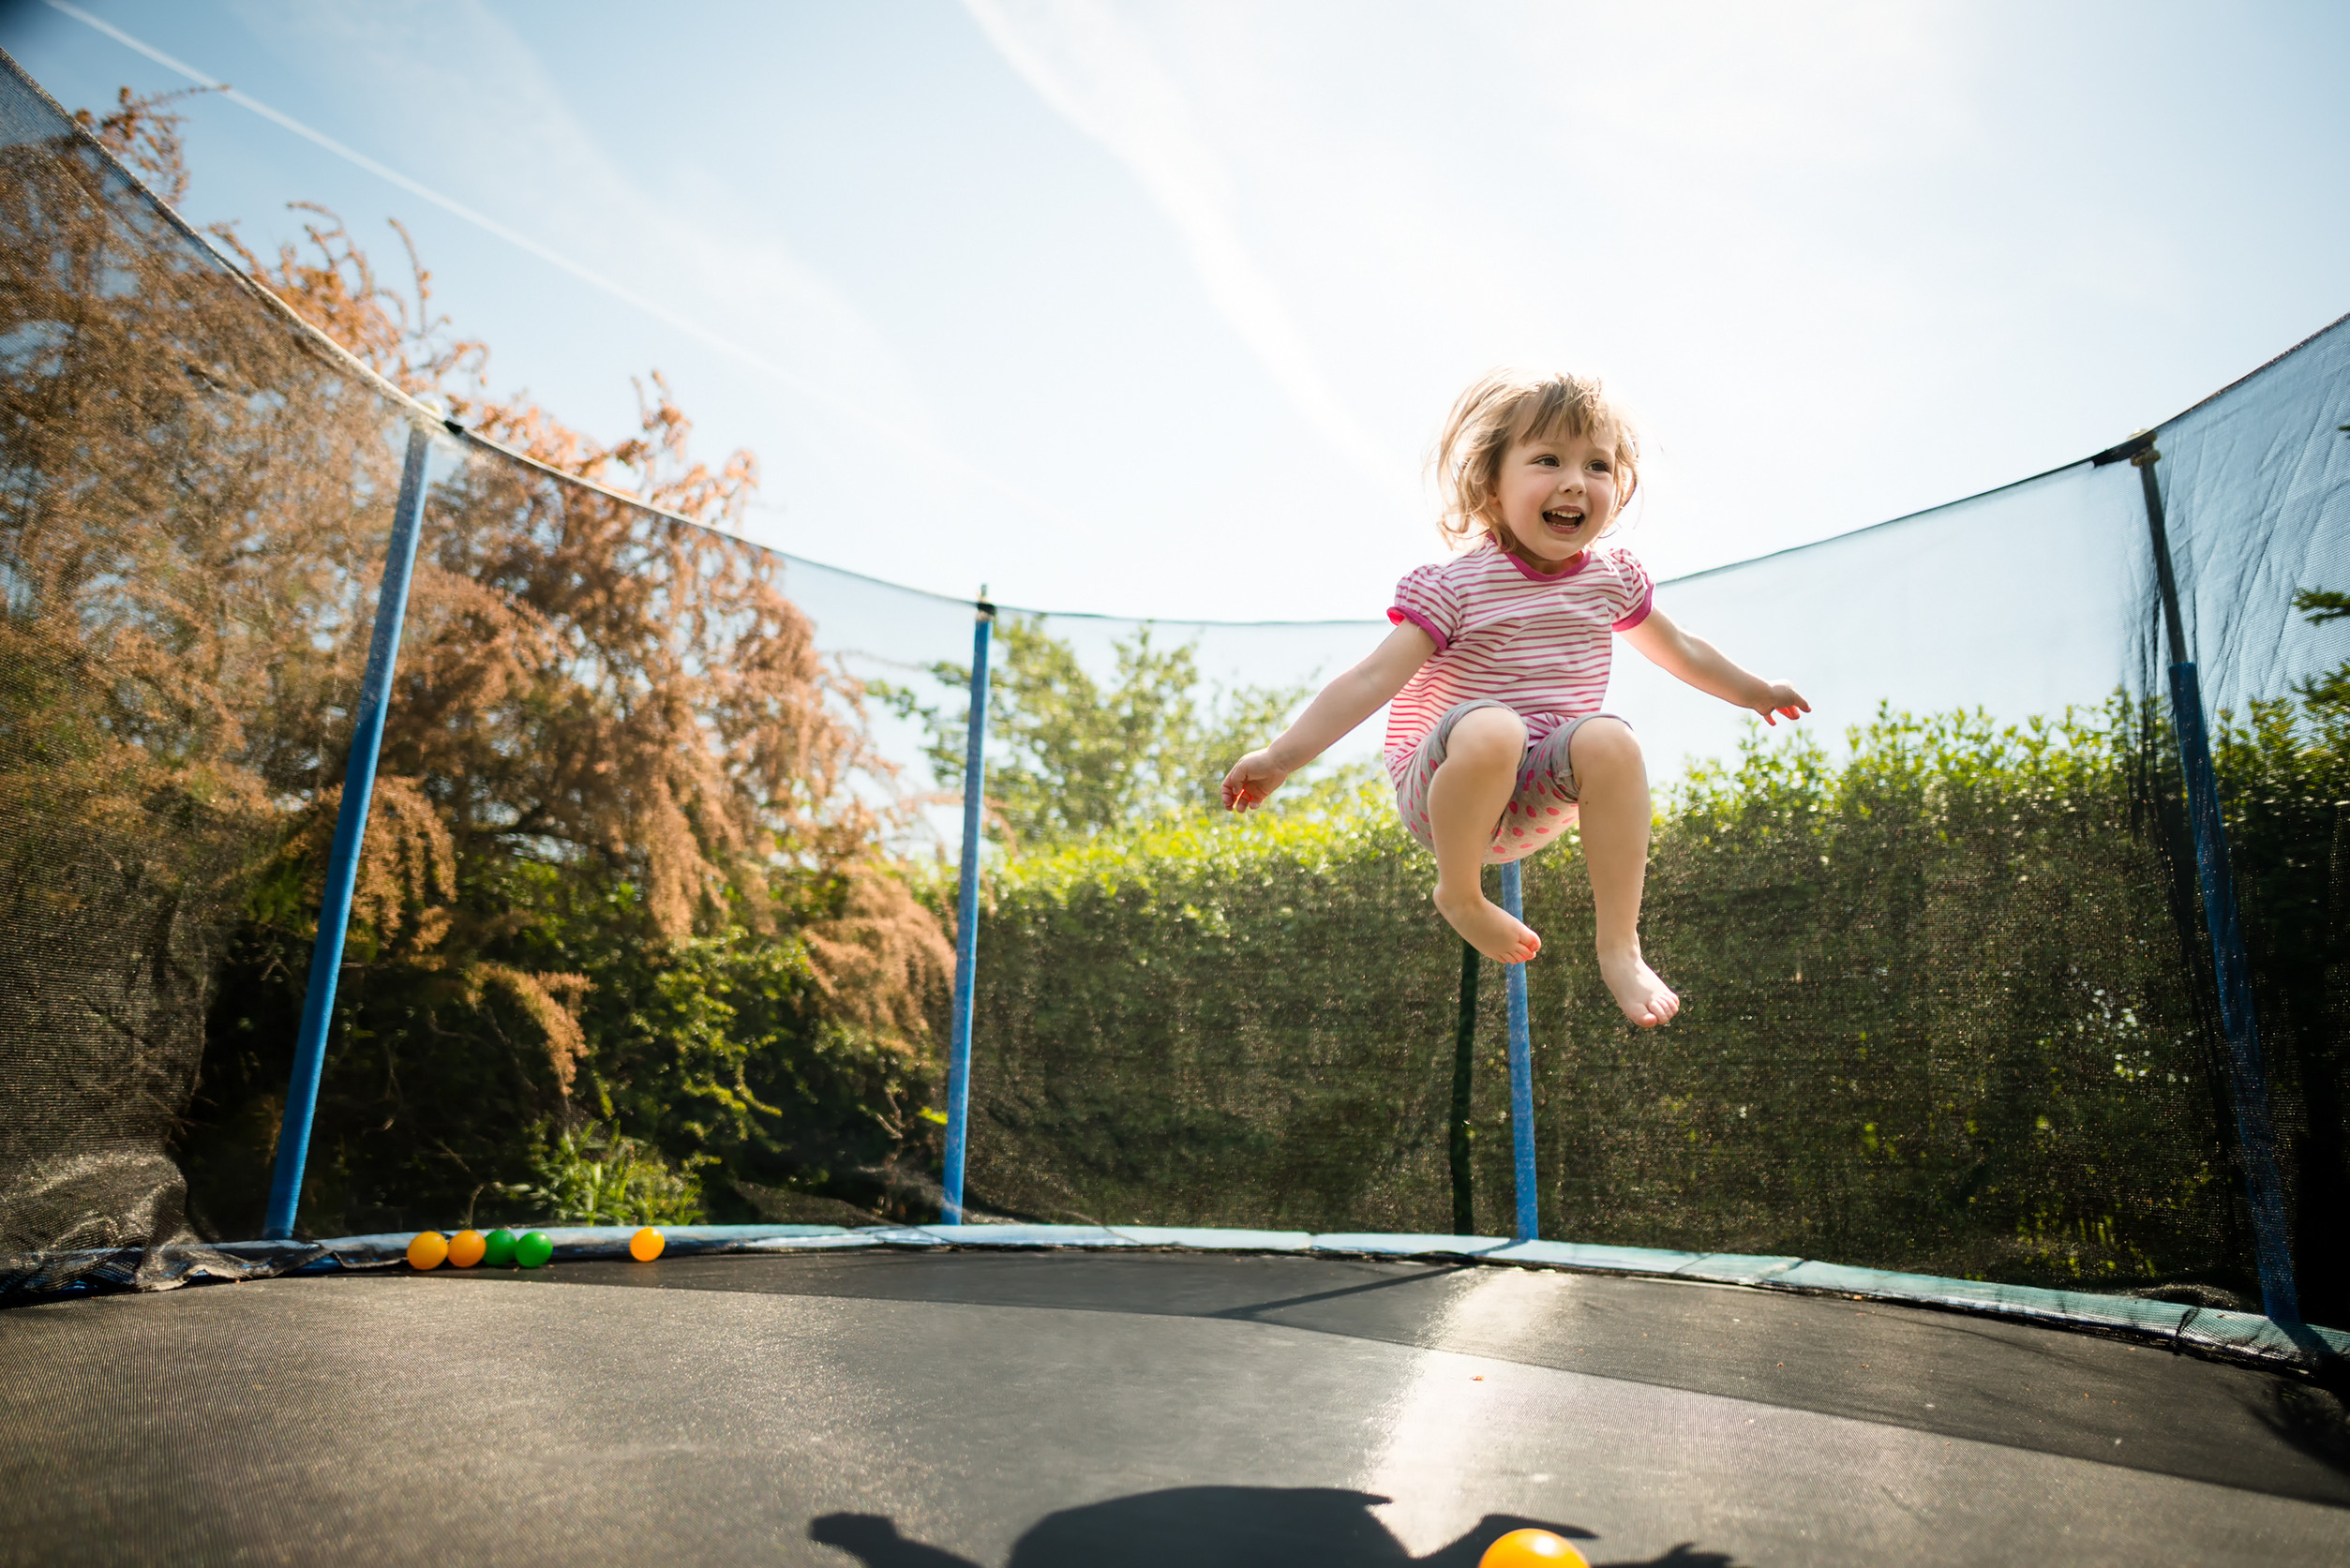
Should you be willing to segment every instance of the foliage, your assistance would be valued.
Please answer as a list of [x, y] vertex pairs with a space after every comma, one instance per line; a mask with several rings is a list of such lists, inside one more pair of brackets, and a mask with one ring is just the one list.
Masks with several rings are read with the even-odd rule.
[[[2168, 903], [2168, 862], [2148, 831], [2144, 715], [2118, 704], [2112, 711], [2005, 729], [1970, 716], [1879, 715], [1839, 764], [1810, 744], [1751, 744], [1734, 766], [1700, 770], [1661, 812], [1646, 923], [1651, 955], [1687, 1000], [1670, 1033], [1637, 1033], [1612, 1008], [1591, 961], [1589, 892], [1567, 852], [1529, 863], [1527, 909], [1548, 944], [1531, 973], [1545, 1233], [1636, 1245], [1774, 1253], [2012, 1279], [2148, 1287], [2186, 1277], [2238, 1282], [2230, 1186], [2201, 1029]], [[1003, 862], [986, 879], [971, 1172], [976, 1196], [1009, 1212], [1106, 1221], [1449, 1230], [1445, 1118], [1459, 948], [1427, 903], [1429, 871], [1374, 790], [1324, 817], [1178, 822]], [[1473, 1144], [1481, 1226], [1505, 1232], [1510, 1185], [1500, 977], [1486, 969]]]
[[[140, 1066], [38, 1137], [86, 1149], [137, 1104], [177, 1132], [200, 1227], [247, 1235], [260, 1221], [407, 419], [365, 376], [287, 318], [306, 318], [371, 370], [546, 468], [439, 444], [340, 985], [302, 1217], [314, 1233], [431, 1222], [535, 1182], [532, 1151], [597, 1125], [681, 1170], [724, 1167], [711, 1202], [726, 1207], [736, 1177], [877, 1201], [896, 1162], [923, 1157], [934, 1005], [949, 958], [940, 929], [881, 851], [883, 824], [861, 800], [861, 694], [821, 662], [772, 557], [729, 536], [758, 479], [746, 453], [711, 468], [690, 453], [691, 424], [654, 375], [635, 434], [607, 445], [485, 387], [486, 354], [434, 312], [427, 271], [394, 291], [334, 216], [311, 208], [304, 243], [262, 258], [221, 230], [247, 272], [229, 271], [82, 143], [15, 143], [0, 195], [0, 464], [6, 470], [0, 795], [12, 860], [6, 907], [27, 944], [78, 909], [90, 971], [47, 966], [67, 993], [27, 1005], [139, 1029]], [[131, 97], [88, 127], [170, 199], [187, 188], [172, 116]]]
[[379, 497], [393, 471], [377, 420], [331, 390], [301, 410], [261, 389], [321, 384], [324, 367], [286, 333], [250, 330], [258, 305], [83, 142], [16, 141], [0, 155], [0, 948], [21, 965], [5, 996], [9, 1081], [44, 1084], [0, 1119], [0, 1161], [16, 1195], [0, 1208], [9, 1248], [117, 1245], [172, 1233], [181, 1221], [177, 1177], [156, 1150], [171, 1130], [195, 1073], [215, 967], [254, 870], [280, 835], [285, 802], [317, 797], [320, 734], [302, 729], [356, 619]]
[[[1012, 847], [1056, 844], [1218, 806], [1220, 783], [1234, 759], [1277, 732], [1306, 694], [1303, 690], [1248, 686], [1202, 695], [1195, 645], [1158, 647], [1147, 624], [1115, 645], [1115, 679], [1105, 686], [1085, 669], [1070, 643], [1054, 637], [1035, 620], [1008, 615], [998, 622], [991, 663], [987, 803], [991, 833]], [[903, 715], [921, 719], [928, 734], [927, 753], [937, 779], [960, 780], [965, 759], [967, 710], [924, 704], [911, 688], [891, 688], [879, 694]], [[968, 693], [969, 666], [940, 663], [928, 672], [940, 684]]]
[[189, 180], [180, 131], [186, 117], [171, 111], [169, 105], [202, 93], [226, 89], [210, 87], [191, 87], [165, 94], [141, 97], [125, 85], [119, 89], [115, 110], [101, 116], [85, 108], [74, 112], [73, 120], [114, 157], [142, 177], [160, 202], [174, 209], [186, 195]]
[[1411, 1027], [1448, 1007], [1456, 951], [1428, 934], [1426, 891], [1400, 831], [1367, 789], [1330, 814], [1178, 818], [1003, 862], [984, 884], [971, 1183], [980, 1200], [1018, 1215], [1174, 1223], [1299, 1224], [1340, 1215], [1365, 1229], [1400, 1219], [1419, 1194], [1444, 1190], [1409, 1133], [1441, 1079], [1430, 1055], [1449, 1036]]
[[[2343, 1036], [2350, 1016], [2350, 663], [2299, 685], [2301, 702], [2254, 702], [2250, 712], [2217, 727], [2212, 737], [2226, 832], [2252, 961], [2258, 1027], [2270, 1079], [2273, 1113], [2285, 1136], [2303, 1300], [2350, 1312], [2350, 1254], [2339, 1244], [2339, 1193], [2350, 1179], [2350, 1053]], [[2295, 605], [2320, 624], [2350, 615], [2350, 595], [2317, 591], [2298, 594]]]
[[[2350, 661], [2329, 672], [2301, 683], [2298, 690], [2304, 701], [2323, 718], [2338, 721], [2350, 713]], [[2350, 617], [2350, 593], [2327, 590], [2303, 590], [2293, 595], [2293, 608], [2303, 613], [2312, 624], [2323, 625]]]
[[1589, 960], [1588, 901], [1554, 875], [1545, 897], [1565, 962], [1537, 983], [1572, 1019], [1564, 1077], [1609, 1084], [1620, 1109], [1609, 1118], [1588, 1097], [1560, 1094], [1566, 1220], [1621, 1239], [1635, 1232], [1729, 1249], [1787, 1251], [1933, 1272], [2058, 1281], [2142, 1282], [2223, 1268], [2230, 1215], [2194, 999], [2183, 983], [2162, 847], [2145, 832], [2140, 715], [2122, 703], [2103, 714], [2002, 728], [1964, 713], [1920, 720], [1885, 712], [1855, 736], [1850, 759], [1833, 768], [1814, 746], [1750, 747], [1735, 769], [1700, 770], [1676, 803], [1657, 842], [1646, 946], [1689, 1001], [1667, 1054], [1610, 1018]]
[[677, 1170], [654, 1149], [610, 1127], [591, 1123], [582, 1127], [557, 1131], [533, 1153], [533, 1183], [516, 1193], [548, 1221], [578, 1225], [694, 1225], [703, 1218], [700, 1185], [693, 1173]]

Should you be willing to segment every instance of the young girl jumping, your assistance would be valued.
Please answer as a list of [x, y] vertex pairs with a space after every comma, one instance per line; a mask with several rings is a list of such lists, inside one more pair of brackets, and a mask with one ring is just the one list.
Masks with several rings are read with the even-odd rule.
[[1436, 908], [1471, 946], [1502, 963], [1527, 963], [1541, 948], [1538, 934], [1483, 897], [1479, 868], [1531, 856], [1578, 821], [1594, 895], [1600, 972], [1621, 1009], [1638, 1025], [1654, 1027], [1673, 1018], [1680, 999], [1643, 961], [1638, 930], [1653, 812], [1640, 746], [1625, 720], [1602, 712], [1614, 634], [1681, 680], [1774, 723], [1810, 709], [1794, 688], [1749, 673], [1653, 607], [1651, 576], [1630, 551], [1598, 545], [1638, 484], [1637, 439], [1594, 381], [1502, 371], [1469, 388], [1451, 411], [1436, 454], [1444, 534], [1459, 554], [1405, 575], [1387, 616], [1397, 629], [1363, 662], [1330, 683], [1279, 739], [1237, 761], [1221, 786], [1227, 809], [1251, 808], [1384, 704], [1391, 704], [1384, 752], [1406, 829], [1437, 857]]

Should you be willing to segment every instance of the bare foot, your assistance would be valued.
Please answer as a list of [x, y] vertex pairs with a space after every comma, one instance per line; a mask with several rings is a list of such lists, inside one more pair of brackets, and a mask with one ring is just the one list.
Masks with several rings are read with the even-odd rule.
[[1598, 954], [1602, 977], [1621, 1009], [1633, 1023], [1643, 1027], [1655, 1027], [1670, 1021], [1680, 1008], [1680, 999], [1643, 961], [1637, 948], [1625, 951]]
[[1539, 950], [1542, 941], [1536, 933], [1485, 898], [1481, 891], [1474, 890], [1466, 897], [1455, 896], [1441, 883], [1432, 897], [1437, 909], [1462, 938], [1485, 956], [1504, 963], [1520, 963], [1530, 961]]

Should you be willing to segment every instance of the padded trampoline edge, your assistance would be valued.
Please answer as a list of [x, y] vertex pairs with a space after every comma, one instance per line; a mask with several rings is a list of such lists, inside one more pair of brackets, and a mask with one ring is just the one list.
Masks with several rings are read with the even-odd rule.
[[[2307, 1369], [2350, 1354], [2350, 1333], [2314, 1326], [2283, 1326], [2260, 1315], [2130, 1297], [1876, 1270], [1806, 1259], [1443, 1234], [1302, 1232], [1177, 1227], [1018, 1224], [937, 1224], [850, 1228], [822, 1225], [663, 1227], [666, 1256], [866, 1248], [1163, 1249], [1409, 1258], [1668, 1278], [1877, 1300], [2013, 1318], [2056, 1326], [2117, 1334], [2217, 1355]], [[404, 1262], [410, 1232], [300, 1242], [237, 1242], [35, 1255], [0, 1261], [0, 1301], [51, 1300], [110, 1290], [163, 1290], [187, 1283], [389, 1268]], [[545, 1227], [557, 1262], [626, 1258], [635, 1227]], [[43, 1278], [74, 1280], [62, 1290], [42, 1288]]]

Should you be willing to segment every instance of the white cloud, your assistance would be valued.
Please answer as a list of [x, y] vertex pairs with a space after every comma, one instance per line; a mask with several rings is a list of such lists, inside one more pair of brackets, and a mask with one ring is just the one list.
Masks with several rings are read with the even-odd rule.
[[965, 5], [991, 42], [1047, 103], [1125, 163], [1177, 231], [1208, 298], [1301, 416], [1333, 446], [1408, 495], [1417, 488], [1388, 448], [1367, 434], [1337, 392], [1252, 248], [1236, 210], [1235, 183], [1185, 92], [1131, 26], [1096, 0], [965, 0]]

